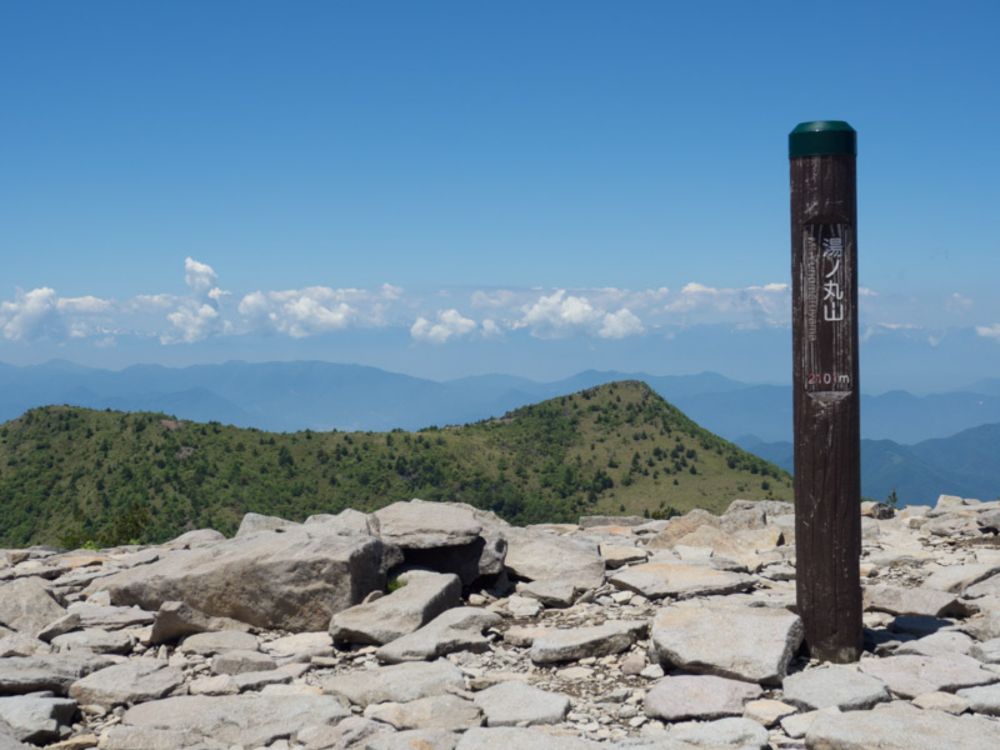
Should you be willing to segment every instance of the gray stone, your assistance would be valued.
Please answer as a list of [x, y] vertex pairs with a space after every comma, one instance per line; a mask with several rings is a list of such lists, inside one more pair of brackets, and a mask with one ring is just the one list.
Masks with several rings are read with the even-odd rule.
[[768, 747], [769, 737], [767, 730], [760, 724], [750, 719], [733, 717], [707, 722], [686, 722], [674, 725], [670, 731], [670, 737], [697, 747], [713, 747], [717, 748], [738, 746], [742, 750], [759, 749]]
[[983, 669], [980, 663], [971, 657], [956, 654], [948, 656], [903, 655], [880, 658], [863, 659], [858, 666], [862, 671], [883, 681], [894, 694], [906, 698], [912, 698], [920, 694], [937, 691], [953, 692], [961, 688], [983, 685], [1000, 681], [1000, 674]]
[[50, 649], [49, 645], [37, 638], [11, 631], [11, 634], [0, 638], [0, 659], [15, 656], [31, 656], [37, 653], [48, 653]]
[[100, 628], [108, 630], [152, 624], [155, 617], [153, 613], [134, 606], [103, 606], [85, 602], [74, 602], [69, 605], [68, 610], [69, 614], [79, 618], [79, 626], [83, 628]]
[[464, 681], [461, 671], [447, 660], [441, 659], [433, 662], [411, 662], [339, 674], [324, 680], [322, 684], [324, 692], [342, 696], [355, 705], [365, 707], [372, 703], [413, 701], [425, 697], [442, 694], [451, 689], [464, 689]]
[[305, 726], [296, 733], [296, 740], [305, 745], [306, 750], [368, 750], [376, 740], [385, 736], [395, 736], [399, 734], [387, 725], [359, 716], [349, 716], [334, 726], [314, 723]]
[[719, 517], [702, 509], [694, 509], [684, 515], [669, 519], [663, 529], [646, 542], [646, 546], [650, 549], [672, 549], [678, 540], [705, 525], [718, 528], [721, 523]]
[[70, 699], [53, 697], [42, 693], [38, 695], [7, 697], [0, 698], [0, 721], [7, 723], [16, 739], [37, 744], [53, 742], [60, 738], [60, 730], [70, 724], [76, 711], [76, 702]]
[[530, 659], [537, 664], [546, 664], [578, 660], [587, 657], [596, 657], [619, 653], [628, 649], [645, 631], [647, 626], [645, 622], [609, 621], [602, 625], [567, 629], [551, 630], [534, 639], [530, 651]]
[[169, 548], [192, 548], [209, 545], [219, 541], [225, 540], [225, 535], [214, 529], [207, 528], [205, 529], [198, 529], [186, 532], [163, 545]]
[[469, 585], [481, 576], [493, 576], [502, 572], [507, 551], [507, 532], [511, 527], [495, 515], [462, 503], [429, 502], [415, 499], [408, 502], [397, 502], [376, 511], [375, 515], [383, 541], [400, 549], [407, 564], [411, 567], [419, 567], [458, 575], [464, 585]]
[[678, 675], [664, 677], [655, 683], [645, 696], [645, 712], [647, 716], [673, 722], [688, 719], [710, 719], [743, 715], [745, 702], [761, 697], [763, 691], [758, 685], [711, 675]]
[[325, 531], [322, 523], [228, 540], [197, 549], [172, 551], [156, 562], [95, 581], [95, 590], [107, 589], [116, 604], [135, 604], [155, 612], [165, 601], [181, 601], [211, 616], [229, 617], [252, 625], [298, 632], [326, 629], [333, 614], [361, 601], [370, 591], [384, 588], [383, 544], [372, 537], [349, 537]]
[[924, 581], [923, 586], [927, 588], [963, 595], [967, 588], [979, 582], [1000, 571], [1000, 564], [972, 564], [946, 567], [934, 572]]
[[1000, 596], [1000, 574], [993, 575], [970, 586], [965, 589], [964, 594], [965, 598], [978, 598], [986, 596]]
[[248, 512], [244, 516], [236, 533], [234, 538], [241, 538], [255, 533], [262, 532], [272, 531], [298, 525], [296, 523], [277, 517]]
[[381, 662], [396, 663], [419, 660], [429, 660], [457, 651], [481, 652], [488, 650], [489, 642], [482, 634], [485, 629], [499, 625], [503, 619], [498, 615], [485, 609], [471, 607], [457, 607], [445, 611], [415, 632], [401, 637], [381, 647], [375, 654]]
[[956, 631], [938, 631], [925, 636], [904, 643], [896, 649], [895, 654], [915, 654], [932, 656], [936, 655], [961, 654], [967, 654], [976, 642], [969, 635]]
[[177, 696], [136, 705], [126, 711], [121, 719], [124, 725], [181, 732], [190, 737], [210, 738], [218, 742], [251, 747], [266, 746], [278, 739], [291, 736], [306, 724], [332, 723], [349, 715], [347, 707], [335, 697], [302, 695], [287, 696], [246, 694], [235, 696]]
[[459, 605], [461, 597], [461, 583], [457, 575], [415, 570], [401, 574], [398, 579], [404, 585], [387, 595], [368, 603], [360, 604], [335, 614], [331, 619], [329, 631], [335, 643], [384, 644], [413, 632], [447, 609]]
[[367, 740], [364, 750], [454, 750], [460, 736], [456, 733], [444, 730], [430, 729], [418, 729], [391, 733], [387, 732], [381, 733]]
[[426, 697], [403, 703], [386, 703], [368, 706], [365, 710], [365, 717], [389, 724], [398, 730], [417, 729], [436, 729], [450, 731], [458, 731], [482, 725], [482, 715], [479, 708], [472, 702], [455, 695], [446, 694]]
[[17, 739], [12, 728], [0, 719], [0, 750], [29, 750], [29, 746], [22, 743]]
[[499, 683], [476, 694], [474, 701], [484, 714], [487, 726], [526, 726], [536, 724], [553, 724], [563, 720], [570, 708], [570, 700], [568, 696], [558, 693], [548, 692], [532, 686], [509, 681]]
[[610, 577], [610, 583], [619, 588], [634, 591], [652, 599], [660, 599], [668, 596], [676, 598], [726, 594], [749, 590], [753, 584], [753, 578], [747, 575], [720, 570], [706, 566], [667, 562], [650, 562], [621, 570]]
[[1000, 684], [992, 684], [992, 685], [962, 689], [957, 691], [957, 695], [967, 700], [972, 711], [979, 713], [1000, 716]]
[[785, 717], [780, 720], [781, 729], [792, 739], [800, 739], [804, 737], [814, 721], [820, 716], [828, 714], [833, 715], [838, 715], [842, 713], [839, 708], [833, 707], [829, 708], [794, 714]]
[[600, 555], [598, 546], [595, 542], [561, 536], [536, 530], [512, 527], [506, 531], [508, 543], [505, 565], [517, 577], [533, 581], [554, 579], [571, 583], [582, 589], [592, 588], [603, 583], [604, 561]]
[[121, 704], [129, 704], [153, 700], [168, 694], [183, 684], [184, 676], [181, 670], [153, 659], [143, 658], [123, 662], [94, 672], [73, 683], [69, 689], [69, 696], [82, 704], [90, 704], [108, 707]]
[[223, 617], [212, 617], [180, 601], [168, 601], [162, 603], [156, 613], [149, 642], [156, 645], [173, 641], [185, 636], [207, 631], [236, 630], [248, 631], [250, 626], [234, 619]]
[[557, 608], [569, 607], [575, 601], [576, 596], [583, 591], [573, 580], [548, 579], [518, 583], [516, 590], [519, 595], [536, 599], [546, 607]]
[[216, 674], [237, 675], [245, 673], [266, 671], [275, 669], [277, 665], [272, 657], [254, 650], [233, 650], [219, 653], [214, 656], [212, 662], [212, 669]]
[[120, 631], [108, 631], [97, 628], [89, 628], [81, 631], [77, 631], [58, 636], [52, 640], [52, 646], [60, 651], [85, 649], [94, 653], [127, 654], [132, 650], [133, 640], [127, 633]]
[[662, 609], [653, 620], [651, 636], [651, 651], [655, 660], [692, 672], [710, 674], [772, 685], [777, 684], [784, 678], [791, 660], [803, 640], [803, 625], [798, 616], [784, 609], [723, 604], [675, 605]]
[[0, 660], [0, 695], [14, 695], [42, 691], [52, 691], [59, 695], [65, 695], [71, 684], [87, 674], [104, 668], [113, 663], [111, 657], [83, 652], [68, 652], [57, 655], [38, 655], [27, 657], [13, 657]]
[[1000, 664], [1000, 638], [994, 638], [983, 642], [974, 644], [970, 649], [969, 655], [983, 662], [993, 664]]
[[913, 589], [887, 585], [879, 585], [864, 589], [864, 605], [866, 610], [884, 611], [894, 615], [912, 615], [936, 617], [962, 616], [968, 611], [955, 595], [944, 592], [926, 588]]
[[823, 668], [811, 669], [788, 676], [782, 681], [783, 700], [810, 710], [827, 708], [835, 706], [843, 710], [855, 710], [869, 708], [877, 703], [889, 701], [890, 697], [886, 684], [879, 679], [860, 672], [852, 666], [833, 665]]
[[191, 654], [210, 655], [221, 652], [237, 650], [256, 650], [258, 643], [257, 637], [249, 633], [242, 631], [225, 630], [221, 631], [199, 633], [187, 637], [180, 645], [179, 649], [182, 653]]
[[501, 728], [471, 728], [462, 735], [455, 750], [600, 750], [607, 746], [574, 736], [550, 734], [541, 729], [503, 727]]
[[373, 536], [379, 534], [379, 524], [376, 516], [353, 509], [348, 508], [335, 515], [331, 514], [318, 514], [310, 516], [304, 521], [305, 525], [316, 524], [323, 524], [326, 529], [338, 534], [345, 535]]
[[78, 630], [83, 627], [81, 618], [78, 614], [72, 613], [67, 613], [46, 625], [38, 634], [39, 639], [46, 642], [50, 642], [55, 638]]
[[99, 744], [100, 750], [176, 750], [190, 747], [198, 741], [198, 737], [187, 731], [155, 729], [155, 728], [116, 725], [107, 728], [101, 733]]
[[941, 711], [921, 710], [899, 700], [868, 711], [855, 711], [839, 714], [819, 714], [806, 732], [806, 747], [812, 750], [910, 750], [980, 750], [1000, 746], [1000, 724], [982, 718], [970, 716], [952, 716]]
[[50, 594], [47, 587], [36, 576], [17, 579], [8, 583], [0, 585], [0, 622], [22, 634], [36, 638], [46, 625], [64, 615], [65, 611]]
[[300, 633], [282, 637], [261, 645], [261, 649], [270, 654], [279, 662], [288, 661], [307, 661], [314, 656], [330, 656], [333, 652], [333, 646], [332, 639], [328, 632]]

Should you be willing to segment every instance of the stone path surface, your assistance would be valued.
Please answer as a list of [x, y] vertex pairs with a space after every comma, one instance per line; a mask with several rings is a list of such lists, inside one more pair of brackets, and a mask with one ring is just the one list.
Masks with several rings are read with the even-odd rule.
[[721, 517], [700, 510], [668, 520], [590, 516], [577, 523], [511, 527], [493, 514], [458, 503], [400, 502], [369, 515], [354, 510], [313, 516], [302, 523], [248, 514], [234, 539], [199, 529], [162, 545], [98, 550], [0, 550], [0, 750], [602, 750], [867, 750], [981, 749], [1000, 747], [1000, 538], [997, 534], [998, 505], [944, 495], [936, 507], [893, 510], [866, 503], [861, 571], [865, 592], [865, 653], [857, 665], [822, 665], [805, 654], [795, 603], [794, 514], [789, 503], [735, 500]]

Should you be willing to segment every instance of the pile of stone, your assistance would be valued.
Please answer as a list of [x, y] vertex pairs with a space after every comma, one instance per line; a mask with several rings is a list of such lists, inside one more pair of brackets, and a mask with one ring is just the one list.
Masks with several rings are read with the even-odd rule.
[[583, 517], [579, 523], [512, 527], [490, 513], [455, 503], [400, 502], [369, 515], [354, 511], [312, 517], [300, 524], [249, 513], [232, 540], [212, 530], [191, 531], [164, 545], [70, 552], [44, 548], [0, 551], [0, 750], [46, 747], [55, 750], [295, 750], [601, 750], [689, 750], [693, 748], [963, 749], [1000, 747], [1000, 503], [942, 495], [935, 508], [863, 506], [866, 652], [857, 665], [816, 664], [802, 652], [802, 622], [795, 613], [794, 516], [788, 503], [735, 501], [721, 517], [699, 510], [663, 522], [631, 517]]

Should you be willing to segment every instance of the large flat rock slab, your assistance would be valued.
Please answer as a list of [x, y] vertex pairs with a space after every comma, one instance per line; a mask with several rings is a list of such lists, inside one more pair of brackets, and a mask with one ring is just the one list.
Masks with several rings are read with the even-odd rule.
[[545, 732], [541, 729], [502, 727], [495, 728], [472, 728], [464, 733], [456, 746], [456, 750], [541, 750], [600, 750], [607, 747], [607, 745], [577, 737]]
[[954, 716], [941, 711], [918, 709], [908, 704], [899, 701], [867, 711], [854, 711], [836, 714], [820, 713], [808, 728], [805, 738], [808, 750], [944, 750], [983, 750], [1000, 746], [1000, 723], [973, 716]]
[[809, 669], [786, 677], [782, 682], [783, 700], [809, 710], [823, 709], [835, 706], [844, 711], [851, 710], [867, 709], [878, 703], [885, 702], [891, 699], [887, 686], [882, 680], [862, 672], [853, 666], [835, 665], [813, 669]]
[[479, 707], [472, 702], [456, 695], [446, 694], [427, 697], [404, 703], [385, 703], [368, 706], [365, 710], [365, 716], [390, 725], [399, 730], [424, 729], [435, 729], [449, 731], [460, 731], [473, 727], [481, 726], [483, 718]]
[[[42, 694], [40, 695], [5, 697], [0, 698], [0, 722], [5, 722], [15, 739], [36, 744], [45, 744], [57, 741], [63, 728], [68, 728], [77, 709], [76, 701], [67, 698], [53, 697]], [[4, 742], [0, 739], [0, 749]]]
[[528, 726], [538, 724], [554, 724], [563, 720], [570, 708], [570, 698], [564, 694], [550, 692], [528, 685], [520, 684], [514, 681], [499, 683], [476, 694], [474, 702], [482, 710], [487, 726]]
[[948, 656], [903, 655], [864, 659], [858, 664], [861, 671], [882, 680], [895, 695], [907, 698], [912, 698], [922, 694], [939, 691], [954, 692], [959, 689], [1000, 682], [1000, 673], [987, 670], [976, 660], [970, 657], [957, 654]]
[[320, 724], [333, 723], [349, 715], [350, 711], [340, 700], [332, 696], [299, 695], [293, 696], [270, 695], [266, 696], [248, 694], [233, 696], [179, 696], [139, 704], [127, 710], [122, 717], [122, 723], [127, 726], [174, 731], [233, 745], [252, 747], [265, 746], [277, 739], [290, 736], [307, 724]]
[[530, 659], [537, 664], [548, 664], [578, 660], [583, 658], [604, 656], [619, 653], [628, 649], [646, 630], [646, 622], [635, 622], [609, 621], [602, 625], [553, 630], [547, 632], [533, 640], [530, 652]]
[[784, 609], [723, 604], [687, 605], [670, 605], [658, 612], [653, 621], [651, 636], [651, 651], [658, 662], [692, 672], [715, 675], [772, 685], [777, 684], [785, 677], [789, 663], [802, 642], [803, 630], [801, 618]]
[[325, 679], [322, 683], [323, 690], [328, 693], [341, 696], [353, 704], [363, 707], [376, 703], [391, 702], [407, 702], [430, 696], [442, 694], [454, 689], [464, 689], [464, 679], [458, 667], [443, 659], [432, 662], [411, 662], [342, 674]]
[[50, 691], [65, 696], [71, 684], [90, 673], [109, 666], [114, 663], [110, 657], [82, 652], [68, 652], [56, 655], [40, 655], [0, 659], [0, 695], [18, 695], [41, 691]]
[[650, 562], [627, 568], [616, 573], [610, 578], [610, 582], [618, 588], [637, 592], [651, 599], [670, 597], [680, 599], [698, 596], [721, 595], [749, 590], [753, 584], [753, 578], [748, 575], [721, 570], [708, 566], [669, 562]]
[[334, 614], [330, 623], [329, 632], [334, 642], [382, 645], [415, 631], [444, 611], [460, 604], [462, 585], [457, 575], [416, 570], [401, 574], [398, 579], [402, 586], [389, 594], [369, 603], [363, 603]]
[[965, 606], [960, 603], [957, 596], [946, 592], [927, 588], [907, 588], [889, 585], [879, 585], [864, 588], [864, 606], [866, 610], [882, 611], [895, 615], [911, 615], [933, 617], [959, 616], [965, 613]]
[[646, 693], [644, 704], [646, 716], [672, 722], [690, 719], [715, 719], [730, 716], [742, 716], [746, 702], [760, 697], [764, 691], [758, 686], [747, 682], [709, 675], [677, 675], [662, 678]]
[[92, 704], [109, 708], [115, 705], [137, 703], [161, 698], [179, 687], [185, 681], [181, 670], [154, 659], [143, 658], [123, 662], [91, 673], [71, 685], [68, 692], [70, 697], [85, 705]]
[[210, 616], [227, 617], [260, 627], [300, 632], [326, 629], [333, 614], [360, 602], [365, 595], [384, 586], [383, 543], [371, 537], [350, 537], [322, 531], [322, 523], [257, 533], [241, 539], [231, 539], [197, 548], [171, 551], [154, 563], [137, 567], [95, 582], [94, 590], [107, 590], [116, 605], [136, 605], [155, 613], [164, 602], [180, 601]]
[[51, 622], [65, 615], [65, 610], [52, 596], [40, 578], [34, 577], [18, 578], [11, 582], [0, 585], [0, 622], [22, 634], [35, 637]]
[[605, 565], [597, 542], [561, 536], [539, 530], [512, 527], [505, 531], [508, 543], [505, 565], [515, 576], [533, 581], [556, 580], [586, 589], [599, 585], [603, 582]]
[[473, 607], [455, 607], [440, 614], [424, 626], [381, 647], [376, 653], [379, 662], [398, 663], [407, 661], [430, 660], [458, 651], [482, 652], [488, 650], [489, 642], [482, 632], [501, 623], [502, 617], [485, 609]]

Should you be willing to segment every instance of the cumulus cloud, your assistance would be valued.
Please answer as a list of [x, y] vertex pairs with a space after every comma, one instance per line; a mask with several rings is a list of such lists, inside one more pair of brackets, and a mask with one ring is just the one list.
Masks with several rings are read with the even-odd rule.
[[976, 326], [975, 330], [978, 336], [995, 340], [1000, 341], [1000, 323], [995, 323], [991, 325], [981, 326]]
[[71, 298], [60, 298], [57, 302], [57, 308], [60, 312], [64, 312], [80, 314], [97, 314], [109, 312], [113, 307], [113, 302], [109, 300], [103, 299], [93, 296], [88, 295], [86, 296]]
[[438, 313], [435, 322], [419, 316], [410, 329], [411, 336], [416, 340], [437, 344], [443, 344], [451, 339], [465, 336], [476, 330], [477, 326], [474, 320], [465, 317], [455, 309], [448, 309]]
[[623, 308], [616, 312], [605, 315], [598, 333], [600, 337], [608, 339], [618, 339], [642, 334], [645, 330], [640, 319], [627, 308]]
[[198, 261], [188, 256], [185, 260], [185, 283], [196, 296], [209, 296], [213, 289], [217, 288], [217, 275], [213, 268], [207, 264]]
[[955, 313], [963, 313], [969, 311], [973, 306], [973, 300], [957, 292], [955, 292], [948, 297], [945, 303], [945, 307], [948, 312]]
[[364, 298], [364, 292], [356, 289], [332, 289], [328, 287], [317, 286], [302, 289], [264, 292], [258, 291], [245, 295], [240, 302], [238, 308], [239, 313], [255, 329], [268, 329], [299, 338], [344, 329], [361, 318], [359, 312], [349, 301]]
[[15, 341], [37, 338], [48, 333], [58, 326], [58, 304], [56, 292], [52, 288], [44, 287], [25, 292], [18, 291], [14, 301], [6, 301], [0, 304], [0, 329], [5, 339]]

